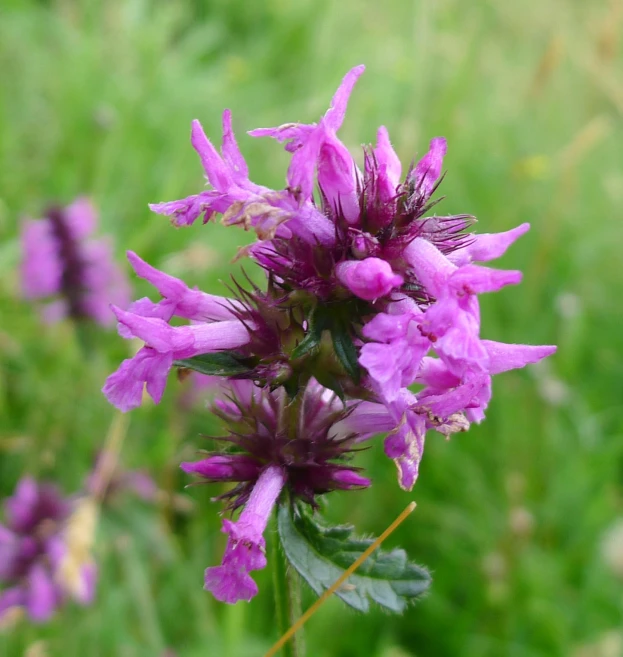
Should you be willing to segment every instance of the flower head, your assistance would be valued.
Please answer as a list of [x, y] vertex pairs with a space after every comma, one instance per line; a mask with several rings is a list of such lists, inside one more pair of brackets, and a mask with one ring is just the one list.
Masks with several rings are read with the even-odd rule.
[[181, 463], [182, 470], [210, 482], [233, 482], [237, 485], [217, 499], [225, 499], [232, 510], [244, 507], [238, 521], [223, 520], [223, 530], [229, 537], [222, 565], [206, 569], [206, 587], [220, 600], [231, 603], [241, 599], [248, 600], [258, 592], [248, 572], [266, 567], [263, 532], [281, 489], [286, 488], [292, 496], [315, 506], [317, 496], [333, 490], [350, 490], [369, 486], [371, 482], [360, 474], [360, 469], [347, 463], [350, 453], [355, 450], [355, 435], [343, 430], [339, 423], [350, 414], [333, 394], [313, 380], [309, 382], [300, 400], [300, 412], [289, 403], [283, 387], [272, 392], [245, 380], [223, 384], [221, 397], [215, 400], [212, 411], [224, 421], [229, 434], [217, 440], [229, 445], [229, 450], [210, 454], [200, 461]]
[[[322, 487], [318, 473], [328, 474], [326, 465], [314, 470], [307, 465], [301, 472], [313, 477], [313, 484], [294, 477], [298, 442], [290, 434], [282, 446], [278, 419], [291, 400], [308, 397], [309, 376], [323, 381], [345, 399], [350, 415], [339, 420], [344, 427], [373, 408], [377, 426], [388, 432], [384, 450], [398, 465], [400, 485], [410, 490], [416, 480], [426, 432], [431, 429], [448, 436], [482, 420], [491, 395], [491, 375], [541, 360], [555, 351], [553, 346], [506, 345], [482, 338], [479, 296], [521, 282], [521, 272], [493, 269], [479, 264], [499, 257], [530, 227], [526, 223], [503, 233], [479, 235], [471, 231], [475, 219], [467, 213], [440, 217], [435, 211], [447, 147], [444, 137], [431, 138], [428, 149], [411, 167], [403, 168], [384, 126], [379, 127], [375, 144], [364, 148], [361, 159], [352, 156], [338, 136], [352, 91], [365, 67], [359, 65], [347, 73], [318, 123], [293, 123], [250, 131], [251, 136], [275, 138], [291, 155], [284, 189], [274, 190], [254, 183], [233, 135], [230, 111], [224, 112], [222, 145], [219, 153], [195, 121], [190, 140], [199, 156], [211, 188], [187, 199], [152, 206], [153, 210], [172, 216], [177, 224], [192, 224], [201, 214], [207, 220], [221, 213], [224, 223], [255, 231], [258, 241], [242, 250], [266, 271], [269, 291], [240, 292], [236, 303], [220, 300], [217, 311], [204, 312], [215, 299], [165, 278], [142, 262], [136, 272], [154, 283], [165, 297], [160, 302], [138, 301], [128, 314], [117, 313], [125, 333], [144, 338], [147, 346], [110, 378], [105, 389], [111, 399], [128, 408], [138, 404], [144, 381], [153, 397], [158, 399], [171, 363], [208, 345], [211, 350], [231, 350], [247, 370], [234, 376], [258, 382], [251, 397], [263, 424], [246, 424], [227, 438], [239, 451], [216, 454], [195, 465], [207, 479], [239, 482], [230, 494], [234, 506], [243, 505], [263, 467], [276, 462], [284, 469], [288, 487], [311, 502]], [[167, 322], [173, 313], [201, 323], [196, 327], [170, 327]], [[235, 404], [222, 406], [239, 418], [253, 417], [246, 407], [239, 409], [240, 390]], [[224, 334], [233, 335], [237, 321], [239, 345], [225, 346]], [[197, 334], [219, 338], [200, 343], [193, 341]], [[325, 446], [320, 433], [313, 434], [315, 446]], [[354, 409], [350, 406], [356, 399], [364, 402]]]
[[22, 232], [22, 284], [24, 297], [28, 299], [50, 299], [44, 307], [44, 318], [49, 321], [55, 321], [67, 316], [75, 320], [91, 319], [100, 324], [107, 325], [115, 321], [109, 307], [110, 302], [126, 308], [129, 303], [129, 288], [124, 275], [114, 262], [111, 246], [107, 240], [89, 238], [96, 225], [96, 211], [87, 199], [80, 198], [65, 208], [51, 207], [43, 219], [24, 221]]
[[65, 524], [70, 516], [71, 506], [52, 484], [40, 484], [27, 476], [19, 482], [14, 495], [5, 501], [6, 525], [0, 524], [0, 583], [5, 584], [0, 594], [0, 618], [11, 609], [17, 607], [25, 609], [30, 619], [36, 622], [46, 621], [68, 596], [76, 598], [79, 602], [88, 603], [92, 598], [95, 581], [95, 572], [91, 563], [75, 572], [74, 583], [83, 595], [79, 595], [65, 586], [60, 569], [67, 547]]
[[[229, 451], [212, 453], [200, 461], [181, 463], [182, 470], [212, 482], [222, 481], [237, 482], [237, 486], [220, 497], [229, 501], [230, 508], [235, 509], [246, 503], [257, 480], [264, 468], [272, 464], [278, 464], [285, 474], [287, 486], [292, 495], [314, 506], [318, 495], [339, 489], [349, 489], [368, 486], [370, 482], [359, 474], [360, 469], [347, 463], [356, 448], [356, 435], [340, 428], [343, 421], [352, 411], [349, 407], [345, 407], [335, 395], [312, 379], [301, 394], [300, 408], [294, 409], [283, 387], [272, 390], [260, 387], [248, 380], [232, 381], [223, 384], [221, 395], [212, 403], [212, 412], [223, 421], [228, 430], [228, 435], [216, 439], [229, 447]], [[291, 417], [296, 410], [298, 417]]]

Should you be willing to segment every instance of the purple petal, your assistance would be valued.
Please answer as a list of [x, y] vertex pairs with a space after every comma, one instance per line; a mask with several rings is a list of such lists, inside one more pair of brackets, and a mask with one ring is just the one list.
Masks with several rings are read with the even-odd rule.
[[15, 587], [7, 588], [0, 592], [0, 626], [2, 625], [2, 621], [5, 615], [13, 608], [26, 606], [26, 590], [21, 586], [17, 586]]
[[205, 134], [199, 121], [195, 120], [192, 122], [191, 139], [191, 144], [200, 157], [204, 170], [209, 181], [213, 188], [220, 192], [226, 192], [232, 187], [234, 183], [229, 169], [219, 154]]
[[14, 574], [15, 564], [16, 560], [19, 556], [20, 548], [20, 543], [17, 535], [0, 523], [0, 581], [10, 579]]
[[485, 374], [481, 374], [453, 389], [438, 395], [427, 397], [424, 400], [420, 399], [425, 407], [430, 410], [433, 414], [442, 418], [447, 418], [455, 413], [460, 412], [473, 405], [478, 406], [480, 402], [478, 398], [482, 391], [490, 382], [490, 377]]
[[418, 237], [411, 242], [404, 250], [403, 257], [413, 269], [418, 279], [433, 296], [438, 297], [445, 292], [447, 281], [458, 268], [430, 242], [424, 238]]
[[155, 403], [159, 403], [165, 388], [168, 374], [172, 366], [173, 357], [171, 353], [161, 354], [149, 347], [143, 347], [133, 358], [124, 360], [116, 371], [108, 377], [102, 391], [110, 403], [122, 411], [126, 412], [141, 405], [144, 386], [147, 384], [147, 389]]
[[[367, 170], [368, 175], [374, 177], [374, 188], [378, 200], [382, 203], [387, 203], [395, 197], [400, 181], [402, 169], [401, 163], [391, 144], [387, 129], [382, 125], [377, 132], [377, 144], [373, 151], [374, 157], [373, 162], [366, 158]], [[374, 169], [371, 168], [372, 162], [374, 163]]]
[[289, 123], [273, 128], [260, 128], [249, 131], [248, 134], [254, 137], [271, 137], [277, 140], [278, 142], [289, 141], [285, 148], [289, 152], [293, 153], [300, 148], [307, 140], [309, 136], [317, 126], [317, 124], [310, 124]]
[[212, 190], [208, 190], [196, 195], [193, 195], [183, 199], [167, 202], [153, 204], [149, 204], [149, 208], [154, 212], [173, 217], [173, 223], [178, 226], [188, 226], [193, 224], [201, 215], [206, 215], [204, 221], [207, 222], [211, 217], [213, 211], [213, 207], [219, 199], [223, 197], [223, 193]]
[[59, 253], [59, 246], [49, 223], [44, 220], [34, 221], [28, 220], [23, 223], [21, 234], [22, 257], [21, 268], [21, 279], [24, 298], [32, 299], [50, 296], [59, 292], [63, 268]]
[[140, 338], [149, 346], [161, 353], [165, 353], [190, 348], [193, 344], [193, 337], [188, 331], [189, 327], [172, 327], [166, 322], [158, 318], [144, 317], [125, 311], [113, 306], [113, 311], [120, 323], [124, 325], [134, 337]]
[[25, 604], [31, 619], [36, 622], [43, 622], [47, 620], [51, 617], [59, 603], [59, 592], [54, 584], [50, 574], [43, 565], [37, 564], [31, 570], [28, 577], [28, 585]]
[[377, 258], [371, 257], [360, 261], [347, 261], [339, 263], [336, 268], [336, 274], [341, 283], [357, 296], [368, 301], [374, 301], [389, 294], [393, 289], [403, 284], [403, 278], [393, 272], [391, 265], [384, 260]]
[[397, 341], [392, 344], [369, 343], [362, 346], [359, 362], [367, 371], [383, 398], [389, 401], [394, 399], [402, 387], [402, 372], [405, 356], [399, 348], [407, 346], [406, 342]]
[[404, 490], [409, 491], [414, 487], [419, 471], [419, 466], [423, 453], [426, 428], [424, 417], [405, 409], [398, 425], [394, 431], [387, 436], [384, 443], [384, 449], [387, 456], [395, 461], [397, 467], [399, 484]]
[[222, 120], [223, 136], [221, 149], [224, 161], [228, 165], [233, 176], [238, 182], [243, 182], [248, 180], [249, 171], [246, 163], [238, 147], [232, 127], [231, 113], [230, 110], [224, 110]]
[[349, 99], [355, 84], [365, 70], [365, 65], [359, 65], [350, 70], [344, 77], [339, 87], [333, 97], [329, 108], [324, 117], [323, 121], [326, 126], [335, 132], [337, 132], [343, 123]]
[[314, 185], [314, 176], [321, 148], [326, 138], [326, 133], [323, 126], [321, 125], [311, 132], [305, 142], [293, 154], [287, 173], [287, 180], [289, 188], [297, 193], [300, 197], [301, 203], [309, 200], [312, 196]]
[[357, 402], [345, 418], [334, 424], [333, 429], [336, 436], [345, 436], [352, 433], [358, 435], [358, 440], [363, 440], [371, 437], [377, 434], [391, 431], [395, 426], [395, 421], [385, 405], [373, 402]]
[[[153, 285], [161, 295], [174, 304], [174, 314], [187, 319], [198, 320], [210, 320], [231, 319], [234, 315], [234, 309], [241, 309], [241, 304], [236, 300], [209, 294], [198, 290], [192, 290], [184, 282], [153, 267], [144, 261], [132, 251], [128, 251], [127, 256], [136, 274]], [[159, 317], [167, 322], [171, 316], [167, 317], [166, 312], [158, 313], [154, 312], [155, 308], [146, 308], [147, 312], [137, 312], [131, 307], [132, 312], [147, 317]], [[156, 308], [161, 304], [155, 304]]]
[[318, 183], [322, 192], [331, 206], [341, 213], [349, 224], [354, 224], [358, 221], [360, 214], [359, 197], [358, 190], [360, 186], [360, 175], [351, 155], [341, 141], [335, 137], [329, 136], [322, 144], [319, 151], [317, 168], [318, 172]]
[[15, 532], [22, 533], [29, 531], [37, 520], [37, 506], [39, 499], [39, 487], [36, 481], [29, 476], [25, 476], [18, 482], [13, 496], [6, 499], [4, 504], [7, 520], [10, 528]]
[[[240, 545], [230, 549], [229, 544], [221, 566], [207, 568], [205, 572], [204, 588], [212, 593], [217, 600], [229, 604], [233, 604], [242, 600], [249, 602], [258, 592], [258, 586], [248, 573], [250, 559], [259, 564], [260, 553], [259, 548]], [[250, 557], [251, 552], [256, 552], [255, 557]]]
[[65, 222], [74, 240], [81, 240], [85, 238], [95, 230], [97, 223], [97, 213], [93, 204], [87, 197], [79, 197], [65, 209]]
[[371, 480], [363, 476], [352, 470], [345, 469], [336, 471], [333, 475], [333, 480], [339, 484], [341, 488], [348, 490], [355, 488], [365, 488], [371, 485]]
[[240, 600], [250, 600], [257, 592], [257, 586], [248, 573], [253, 570], [263, 569], [266, 565], [264, 531], [273, 508], [285, 483], [285, 475], [282, 469], [274, 464], [264, 470], [258, 479], [238, 521], [234, 522], [227, 520], [223, 520], [223, 531], [230, 535], [221, 566], [209, 568], [205, 571], [205, 588], [213, 593], [218, 600], [232, 604]]
[[187, 326], [172, 327], [166, 322], [157, 318], [144, 317], [127, 312], [113, 306], [113, 310], [118, 319], [134, 336], [142, 339], [149, 346], [161, 353], [175, 352], [175, 358], [188, 358], [198, 354], [237, 348], [249, 342], [250, 338], [249, 330], [253, 330], [254, 326], [251, 322], [248, 327], [238, 320], [228, 320], [220, 322], [194, 324]]
[[486, 340], [482, 340], [482, 344], [488, 353], [489, 359], [489, 374], [495, 374], [514, 369], [522, 368], [528, 364], [536, 363], [556, 352], [557, 347], [550, 345], [528, 345], [508, 344]]
[[530, 223], [524, 223], [519, 226], [506, 232], [474, 235], [472, 242], [466, 246], [452, 253], [448, 256], [451, 261], [459, 266], [475, 261], [489, 261], [501, 257], [514, 242], [528, 231], [530, 227]]
[[452, 276], [451, 283], [454, 290], [461, 291], [465, 291], [469, 294], [478, 294], [498, 291], [502, 288], [508, 285], [521, 283], [522, 273], [518, 271], [498, 270], [477, 265], [470, 264], [459, 268]]
[[260, 465], [253, 459], [243, 455], [215, 455], [196, 462], [182, 462], [180, 465], [181, 469], [190, 474], [194, 474], [212, 481], [246, 481], [254, 479], [258, 477]]
[[451, 372], [445, 362], [438, 358], [426, 357], [423, 360], [415, 382], [424, 384], [434, 390], [443, 390], [453, 388], [460, 384], [460, 378]]
[[363, 335], [368, 338], [376, 341], [389, 343], [396, 339], [406, 336], [409, 326], [413, 322], [422, 321], [423, 313], [417, 309], [415, 313], [405, 313], [392, 315], [385, 313], [380, 313], [376, 315], [364, 325], [363, 331]]
[[435, 184], [440, 176], [443, 163], [443, 159], [447, 151], [447, 147], [446, 140], [440, 136], [431, 140], [428, 153], [418, 162], [412, 175], [416, 186], [416, 190], [426, 199], [432, 194]]

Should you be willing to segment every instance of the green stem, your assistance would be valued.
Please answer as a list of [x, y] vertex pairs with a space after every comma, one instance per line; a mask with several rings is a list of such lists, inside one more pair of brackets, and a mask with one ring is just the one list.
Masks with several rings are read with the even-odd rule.
[[[284, 553], [280, 545], [278, 533], [274, 531], [272, 545], [272, 557], [277, 623], [280, 637], [294, 624], [301, 614], [300, 578], [294, 569], [289, 566]], [[282, 650], [283, 657], [304, 657], [305, 649], [302, 632], [298, 631], [285, 645]]]

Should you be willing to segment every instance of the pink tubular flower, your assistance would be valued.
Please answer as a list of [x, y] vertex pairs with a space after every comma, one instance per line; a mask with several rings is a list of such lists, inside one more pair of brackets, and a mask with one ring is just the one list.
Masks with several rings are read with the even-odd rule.
[[389, 402], [394, 400], [401, 389], [411, 384], [418, 370], [421, 360], [430, 349], [430, 340], [421, 334], [419, 326], [424, 314], [417, 309], [400, 315], [378, 314], [364, 326], [363, 333], [366, 338], [373, 340], [364, 344], [361, 349], [359, 362], [368, 372], [382, 397]]
[[274, 128], [264, 128], [252, 130], [249, 134], [256, 137], [269, 136], [281, 142], [288, 141], [285, 149], [294, 154], [288, 172], [288, 183], [290, 187], [301, 191], [303, 200], [309, 200], [312, 195], [315, 169], [318, 168], [319, 184], [328, 196], [329, 204], [336, 208], [345, 204], [347, 214], [354, 218], [354, 199], [357, 186], [357, 171], [353, 161], [344, 145], [335, 136], [343, 122], [350, 95], [357, 80], [366, 68], [362, 65], [354, 68], [347, 73], [332, 99], [330, 106], [319, 124], [287, 124]]
[[403, 284], [403, 278], [393, 272], [390, 265], [386, 261], [372, 257], [359, 261], [349, 261], [341, 262], [336, 268], [336, 274], [339, 281], [358, 297], [368, 301], [374, 301], [389, 294], [391, 290]]
[[455, 266], [429, 242], [418, 238], [405, 251], [405, 257], [428, 292], [438, 300], [424, 312], [420, 328], [422, 334], [430, 339], [435, 350], [454, 372], [461, 376], [467, 369], [486, 371], [488, 356], [480, 340], [480, 316], [477, 294], [497, 291], [506, 285], [520, 283], [522, 273], [515, 271], [501, 271], [473, 265]]
[[130, 306], [129, 311], [142, 316], [159, 318], [168, 321], [174, 316], [196, 321], [215, 321], [231, 319], [235, 317], [235, 310], [241, 307], [235, 300], [213, 295], [194, 289], [190, 289], [184, 282], [153, 267], [144, 261], [134, 252], [128, 251], [127, 256], [137, 276], [146, 280], [153, 285], [162, 297], [160, 301], [155, 303], [146, 298], [140, 299]]
[[[298, 198], [286, 192], [275, 192], [251, 182], [248, 176], [248, 169], [235, 140], [231, 124], [231, 113], [227, 109], [223, 115], [223, 142], [220, 155], [207, 137], [198, 121], [193, 121], [191, 142], [199, 156], [212, 189], [182, 200], [150, 205], [152, 211], [172, 216], [175, 225], [189, 225], [204, 214], [206, 223], [216, 213], [224, 214], [224, 222], [228, 224], [240, 224], [247, 228], [254, 227], [262, 239], [270, 238], [278, 233], [288, 237], [294, 231], [304, 239], [313, 243], [332, 243], [334, 236], [330, 222], [310, 202], [301, 207]], [[289, 224], [287, 229], [282, 226], [285, 221]]]
[[263, 569], [266, 564], [264, 531], [273, 508], [285, 483], [285, 475], [281, 468], [272, 464], [261, 473], [237, 522], [223, 520], [223, 532], [228, 534], [229, 538], [221, 566], [207, 568], [205, 572], [205, 589], [211, 591], [218, 600], [231, 604], [241, 600], [250, 601], [258, 592], [257, 585], [249, 575], [249, 571]]
[[104, 326], [115, 322], [109, 307], [110, 302], [126, 307], [129, 303], [129, 288], [125, 277], [114, 262], [111, 246], [107, 240], [94, 240], [89, 238], [96, 225], [96, 216], [94, 208], [86, 198], [79, 198], [66, 208], [52, 207], [43, 219], [34, 221], [28, 220], [24, 222], [22, 233], [22, 285], [25, 299], [50, 299], [43, 309], [43, 317], [48, 321], [56, 321], [66, 316], [76, 320], [89, 318]]
[[248, 343], [253, 325], [246, 326], [238, 320], [232, 320], [178, 327], [172, 327], [161, 319], [143, 316], [113, 308], [118, 319], [128, 333], [145, 341], [146, 345], [133, 358], [124, 360], [119, 369], [108, 377], [103, 392], [111, 403], [124, 412], [140, 406], [144, 384], [153, 401], [158, 403], [162, 397], [168, 375], [174, 360], [189, 358], [201, 354], [238, 348]]

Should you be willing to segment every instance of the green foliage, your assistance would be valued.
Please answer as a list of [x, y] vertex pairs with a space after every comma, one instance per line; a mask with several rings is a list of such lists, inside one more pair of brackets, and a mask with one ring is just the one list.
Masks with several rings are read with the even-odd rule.
[[[370, 538], [357, 538], [352, 535], [354, 527], [350, 525], [327, 527], [320, 524], [301, 505], [291, 508], [283, 504], [278, 513], [278, 526], [281, 543], [289, 561], [318, 596], [335, 583], [348, 567], [349, 568], [375, 540]], [[362, 612], [368, 612], [372, 600], [384, 609], [396, 613], [402, 613], [409, 602], [420, 596], [429, 588], [431, 581], [430, 575], [425, 568], [409, 562], [405, 550], [397, 549], [387, 552], [377, 548], [334, 594], [351, 607]]]
[[210, 375], [227, 377], [248, 372], [250, 368], [247, 367], [236, 358], [234, 354], [227, 352], [217, 352], [219, 353], [204, 354], [189, 358], [174, 361], [174, 365], [178, 367], [195, 371], [205, 375]]

